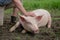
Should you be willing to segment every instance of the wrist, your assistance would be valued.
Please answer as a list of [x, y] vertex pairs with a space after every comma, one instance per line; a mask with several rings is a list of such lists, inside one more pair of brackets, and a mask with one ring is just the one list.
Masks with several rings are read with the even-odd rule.
[[28, 14], [26, 13], [23, 15], [28, 16]]

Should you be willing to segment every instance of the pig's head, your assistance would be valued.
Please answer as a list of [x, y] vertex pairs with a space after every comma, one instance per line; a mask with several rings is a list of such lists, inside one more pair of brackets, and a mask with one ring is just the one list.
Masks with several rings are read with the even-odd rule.
[[36, 17], [24, 16], [20, 16], [20, 21], [22, 24], [25, 30], [26, 29], [28, 31], [35, 33], [39, 33], [39, 29], [37, 23], [36, 19], [37, 20], [39, 21], [41, 17], [41, 16]]

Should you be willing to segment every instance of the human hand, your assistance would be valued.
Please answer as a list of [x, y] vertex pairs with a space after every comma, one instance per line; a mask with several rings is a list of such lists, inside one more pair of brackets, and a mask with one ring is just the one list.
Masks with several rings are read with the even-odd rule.
[[28, 12], [24, 15], [29, 16], [33, 16], [31, 17], [37, 16], [32, 12]]

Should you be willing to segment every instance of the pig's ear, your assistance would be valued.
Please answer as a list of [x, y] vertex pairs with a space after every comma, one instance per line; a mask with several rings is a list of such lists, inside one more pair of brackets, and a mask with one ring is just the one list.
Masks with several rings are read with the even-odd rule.
[[26, 21], [25, 17], [21, 16], [20, 15], [20, 20], [24, 22]]
[[36, 19], [38, 21], [40, 21], [43, 16], [37, 16]]

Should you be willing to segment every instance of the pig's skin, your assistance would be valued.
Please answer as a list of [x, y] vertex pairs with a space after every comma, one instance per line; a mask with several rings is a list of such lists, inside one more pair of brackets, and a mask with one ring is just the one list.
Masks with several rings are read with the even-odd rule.
[[35, 10], [32, 12], [36, 14], [36, 16], [42, 16], [43, 15], [42, 19], [39, 21], [38, 26], [38, 27], [43, 26], [45, 26], [48, 22], [48, 28], [52, 27], [51, 26], [51, 17], [50, 13], [46, 10], [42, 9], [37, 9], [39, 10]]
[[[49, 29], [51, 26], [51, 16], [49, 12], [43, 9], [38, 9], [33, 11], [32, 12], [37, 16], [43, 16], [40, 21], [37, 21], [37, 23], [38, 27], [37, 25], [38, 29], [40, 26], [44, 26], [48, 23], [47, 27], [48, 26]], [[20, 21], [18, 21], [9, 31], [11, 32], [15, 30], [18, 26], [20, 23]], [[24, 28], [28, 30], [26, 27]]]

